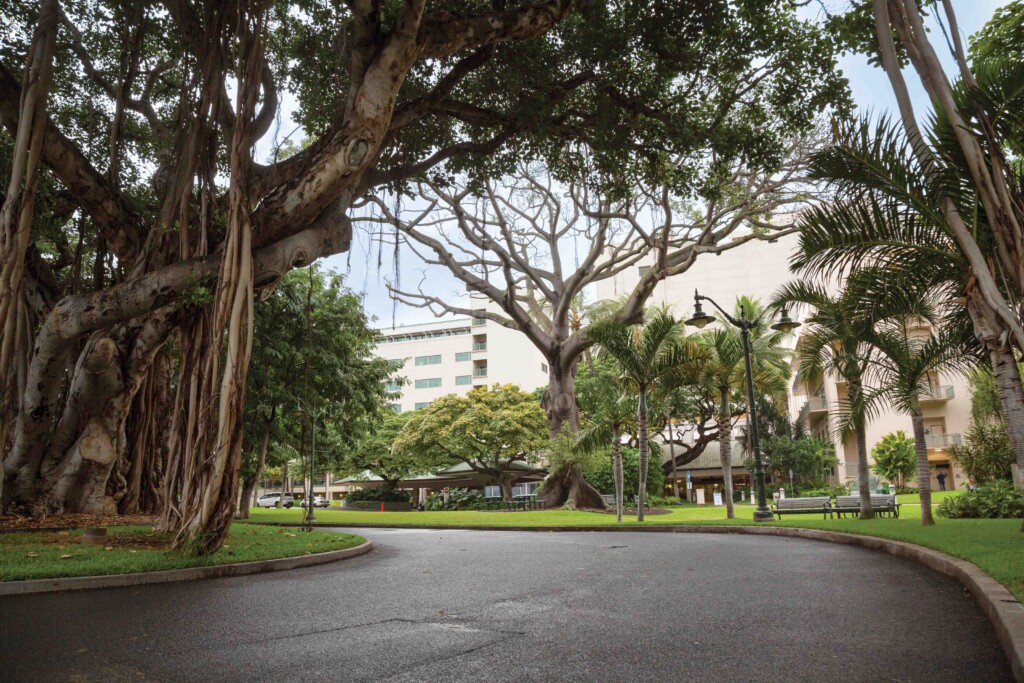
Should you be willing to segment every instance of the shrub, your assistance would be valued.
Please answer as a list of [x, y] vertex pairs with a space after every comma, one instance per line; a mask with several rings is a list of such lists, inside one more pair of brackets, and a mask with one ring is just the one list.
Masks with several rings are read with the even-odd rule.
[[875, 462], [871, 467], [872, 471], [886, 480], [900, 486], [913, 477], [916, 469], [916, 456], [914, 439], [908, 438], [904, 431], [900, 430], [895, 433], [886, 434], [873, 448], [871, 454]]
[[955, 445], [950, 448], [954, 464], [960, 466], [969, 477], [980, 484], [1010, 478], [1011, 467], [1015, 460], [1015, 455], [1005, 427], [1001, 422], [974, 422], [969, 428], [964, 445]]
[[[602, 494], [615, 494], [615, 489], [611, 450], [610, 447], [604, 455], [588, 468], [584, 470], [586, 480]], [[623, 447], [622, 452], [624, 483], [624, 495], [627, 500], [632, 500], [633, 496], [637, 495], [639, 476], [639, 458], [638, 449]], [[661, 463], [660, 453], [653, 448], [654, 444], [652, 446], [648, 469], [647, 488], [648, 498], [662, 494], [664, 490], [665, 479]]]
[[813, 489], [809, 489], [800, 491], [800, 497], [813, 497], [828, 496], [833, 497], [850, 495], [850, 488], [848, 484], [838, 484], [838, 485], [822, 487]]
[[359, 489], [349, 492], [344, 499], [351, 502], [367, 501], [382, 502], [412, 502], [412, 494], [408, 491], [398, 489], [383, 487], [368, 487], [370, 488]]
[[442, 492], [434, 492], [428, 495], [424, 501], [422, 508], [426, 511], [455, 510], [462, 510], [479, 508], [485, 501], [483, 494], [479, 491], [461, 488], [450, 489], [447, 504], [444, 503]]
[[1019, 518], [1024, 516], [1024, 498], [1019, 490], [1010, 481], [1002, 480], [979, 486], [976, 490], [949, 497], [942, 501], [936, 512], [939, 516], [950, 518]]
[[680, 504], [681, 500], [672, 496], [648, 496], [645, 502], [649, 507], [666, 507]]

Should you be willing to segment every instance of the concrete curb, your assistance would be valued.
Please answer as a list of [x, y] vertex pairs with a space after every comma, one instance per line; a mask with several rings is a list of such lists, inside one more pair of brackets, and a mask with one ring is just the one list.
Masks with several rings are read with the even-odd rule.
[[620, 531], [635, 532], [740, 534], [791, 537], [856, 546], [883, 552], [896, 557], [918, 563], [932, 570], [951, 577], [964, 586], [993, 625], [1016, 680], [1020, 683], [1024, 683], [1024, 606], [1004, 587], [971, 562], [931, 549], [905, 542], [870, 536], [795, 527], [768, 527], [703, 525], [596, 527], [579, 526], [575, 527], [438, 527], [367, 525], [335, 525], [339, 528], [400, 528], [442, 530], [487, 530], [544, 532], [583, 531], [608, 532]]
[[204, 567], [99, 576], [46, 579], [0, 582], [0, 596], [20, 595], [114, 587], [121, 587], [222, 577], [239, 576], [286, 570], [329, 563], [362, 555], [373, 549], [373, 542], [367, 541], [357, 546], [315, 554]]

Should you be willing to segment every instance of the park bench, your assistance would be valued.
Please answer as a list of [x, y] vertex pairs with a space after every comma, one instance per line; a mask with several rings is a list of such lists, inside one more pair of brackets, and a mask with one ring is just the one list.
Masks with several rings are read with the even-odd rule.
[[[871, 494], [871, 503], [874, 513], [880, 516], [887, 516], [898, 519], [900, 505], [896, 500], [896, 494]], [[846, 514], [860, 514], [860, 495], [849, 495], [847, 496], [837, 496], [831, 511], [841, 518]]]
[[781, 520], [783, 514], [807, 514], [822, 513], [824, 519], [830, 516], [830, 497], [826, 496], [814, 497], [780, 499], [772, 505], [772, 512]]
[[605, 503], [609, 508], [616, 508], [616, 500], [615, 495], [609, 494], [602, 494], [601, 496]]

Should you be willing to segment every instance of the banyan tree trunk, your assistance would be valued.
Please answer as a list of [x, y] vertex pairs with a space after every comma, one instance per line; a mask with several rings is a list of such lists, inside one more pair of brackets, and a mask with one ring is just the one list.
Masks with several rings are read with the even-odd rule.
[[272, 420], [266, 418], [263, 425], [256, 468], [252, 474], [244, 480], [239, 505], [239, 517], [247, 520], [250, 516], [250, 508], [255, 490], [264, 470], [272, 426]]

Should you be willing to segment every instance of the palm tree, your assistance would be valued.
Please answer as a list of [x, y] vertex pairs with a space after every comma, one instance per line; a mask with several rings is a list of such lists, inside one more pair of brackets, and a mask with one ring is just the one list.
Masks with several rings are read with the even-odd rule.
[[636, 428], [637, 420], [636, 402], [633, 396], [624, 392], [613, 382], [608, 382], [594, 395], [594, 404], [584, 417], [584, 428], [578, 433], [575, 447], [582, 452], [591, 453], [599, 451], [611, 443], [615, 489], [617, 522], [622, 522], [623, 509], [624, 481], [621, 447], [623, 434], [632, 434]]
[[[836, 201], [810, 208], [801, 219], [801, 254], [791, 264], [808, 275], [827, 278], [868, 265], [885, 269], [889, 283], [910, 284], [940, 299], [950, 318], [970, 324], [976, 343], [972, 353], [986, 356], [993, 369], [1009, 435], [1019, 466], [1024, 468], [1024, 387], [1014, 353], [1021, 349], [1007, 330], [1020, 324], [996, 314], [1006, 301], [1015, 301], [1021, 285], [1019, 257], [1001, 246], [992, 223], [1006, 224], [1006, 215], [990, 218], [971, 178], [972, 174], [958, 143], [960, 129], [939, 109], [926, 142], [913, 143], [896, 125], [884, 118], [873, 124], [865, 119], [841, 131], [836, 143], [813, 159], [810, 177], [827, 182], [836, 193]], [[1008, 71], [984, 69], [976, 85], [966, 88], [957, 83], [957, 97], [970, 99], [976, 111], [1017, 112], [1023, 89], [1002, 77], [1022, 73], [1020, 67]], [[949, 220], [953, 210], [967, 220], [974, 251], [963, 248], [966, 233], [953, 229]], [[993, 278], [986, 268], [977, 269], [982, 260], [995, 270], [995, 282], [982, 287], [981, 280]], [[1018, 167], [1014, 184], [1020, 184]], [[1016, 258], [1013, 268], [1005, 269]]]
[[973, 365], [965, 351], [964, 335], [961, 330], [942, 330], [924, 340], [913, 338], [909, 330], [910, 317], [903, 317], [883, 323], [875, 333], [870, 343], [879, 351], [872, 360], [870, 374], [879, 386], [879, 398], [902, 412], [911, 415], [915, 444], [918, 484], [921, 506], [921, 523], [926, 526], [934, 524], [931, 508], [930, 487], [930, 471], [924, 427], [924, 414], [921, 404], [921, 394], [930, 391], [930, 378], [939, 371], [960, 371], [966, 374]]
[[861, 503], [860, 517], [864, 519], [873, 517], [870, 495], [868, 456], [866, 434], [866, 419], [871, 395], [865, 392], [864, 374], [872, 355], [873, 317], [865, 312], [860, 290], [849, 286], [840, 294], [832, 295], [824, 287], [804, 281], [795, 281], [783, 286], [775, 295], [773, 305], [786, 305], [801, 304], [812, 307], [813, 311], [805, 321], [807, 327], [798, 348], [799, 365], [798, 378], [813, 379], [833, 374], [847, 382], [847, 399], [843, 418], [837, 429], [844, 438], [851, 430], [855, 436], [858, 467], [858, 486]]
[[[744, 401], [737, 394], [744, 391], [746, 384], [743, 344], [740, 331], [724, 321], [722, 327], [704, 331], [697, 336], [698, 343], [709, 356], [702, 370], [702, 381], [714, 390], [719, 406], [717, 418], [721, 463], [725, 485], [725, 494], [728, 519], [735, 518], [731, 467], [732, 461], [732, 426], [733, 404]], [[785, 394], [790, 370], [786, 350], [780, 345], [786, 333], [773, 331], [765, 325], [759, 324], [750, 330], [749, 340], [755, 392], [770, 394]], [[756, 301], [745, 296], [737, 299], [736, 307], [737, 315], [755, 319], [764, 308]]]
[[698, 353], [694, 345], [686, 340], [682, 332], [681, 324], [670, 315], [656, 310], [642, 328], [633, 329], [615, 321], [606, 321], [595, 326], [591, 332], [591, 339], [598, 345], [600, 353], [606, 353], [616, 361], [622, 386], [637, 395], [637, 408], [636, 413], [640, 469], [637, 499], [638, 509], [638, 521], [643, 521], [648, 462], [649, 458], [648, 425], [649, 416], [648, 401], [651, 390], [670, 380], [674, 370], [691, 361]]

